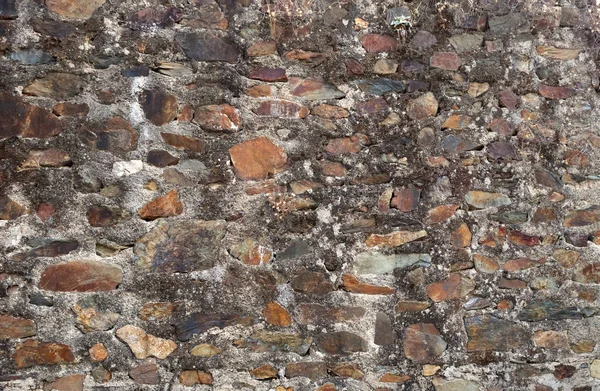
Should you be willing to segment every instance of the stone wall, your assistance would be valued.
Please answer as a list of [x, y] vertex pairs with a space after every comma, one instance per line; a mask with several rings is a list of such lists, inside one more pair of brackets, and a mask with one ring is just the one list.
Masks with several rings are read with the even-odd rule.
[[600, 179], [597, 10], [585, 1], [529, 1], [211, 0], [0, 0], [0, 390], [380, 390], [600, 390], [600, 261]]

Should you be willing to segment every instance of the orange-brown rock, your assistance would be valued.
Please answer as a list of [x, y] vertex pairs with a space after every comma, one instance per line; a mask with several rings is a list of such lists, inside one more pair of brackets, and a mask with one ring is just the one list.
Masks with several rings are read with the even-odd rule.
[[262, 102], [256, 110], [255, 113], [260, 116], [266, 116], [279, 118], [298, 119], [302, 119], [307, 117], [309, 113], [308, 108], [295, 102], [278, 99], [270, 99]]
[[263, 315], [267, 323], [276, 326], [287, 327], [292, 324], [292, 319], [288, 311], [282, 306], [274, 301], [267, 304], [267, 305], [263, 310]]
[[337, 363], [329, 368], [329, 371], [336, 376], [351, 378], [358, 380], [362, 380], [366, 374], [361, 370], [359, 365], [354, 363], [347, 363], [343, 362], [341, 363]]
[[442, 222], [452, 217], [456, 211], [459, 207], [459, 205], [453, 204], [444, 204], [446, 205], [441, 205], [433, 208], [429, 210], [427, 214], [426, 221], [429, 224], [434, 224]]
[[569, 348], [568, 338], [566, 332], [562, 331], [557, 331], [553, 330], [545, 331], [540, 330], [535, 332], [533, 336], [533, 340], [536, 346], [544, 348]]
[[362, 134], [358, 134], [350, 137], [345, 137], [341, 138], [331, 139], [328, 143], [325, 149], [329, 154], [335, 155], [339, 155], [351, 153], [357, 154], [362, 148], [362, 146], [368, 144], [369, 140], [367, 136]]
[[69, 363], [73, 363], [75, 359], [70, 347], [68, 345], [51, 342], [43, 342], [32, 339], [28, 339], [16, 347], [13, 357], [17, 369], [25, 368], [37, 365], [49, 365]]
[[572, 96], [576, 93], [575, 89], [568, 87], [558, 87], [541, 84], [539, 87], [539, 93], [544, 97], [548, 99], [566, 99]]
[[258, 41], [253, 44], [247, 49], [247, 53], [249, 57], [265, 56], [277, 53], [277, 43], [274, 41]]
[[347, 171], [343, 164], [336, 162], [324, 161], [320, 163], [322, 173], [326, 176], [339, 177], [344, 177], [347, 175]]
[[0, 340], [13, 339], [20, 338], [24, 338], [36, 335], [36, 326], [33, 320], [5, 315], [0, 315]]
[[205, 141], [198, 138], [171, 133], [161, 132], [161, 136], [165, 143], [175, 148], [200, 153], [206, 150], [207, 145]]
[[138, 210], [138, 215], [144, 220], [151, 221], [163, 217], [167, 217], [179, 215], [183, 212], [183, 204], [179, 199], [179, 193], [175, 190], [171, 190], [165, 195], [157, 198], [151, 201]]
[[424, 310], [430, 307], [431, 303], [427, 301], [401, 301], [396, 304], [395, 309], [397, 313], [406, 312], [419, 312]]
[[442, 129], [446, 129], [461, 130], [465, 129], [471, 124], [472, 120], [471, 116], [465, 115], [454, 114], [447, 118], [446, 120], [442, 125]]
[[423, 230], [419, 231], [398, 231], [383, 235], [377, 234], [370, 234], [365, 243], [367, 247], [381, 246], [386, 247], [397, 247], [402, 245], [419, 239], [427, 236], [427, 232]]
[[140, 309], [138, 313], [139, 318], [146, 321], [153, 321], [165, 319], [171, 316], [171, 315], [175, 309], [175, 305], [169, 302], [151, 302], [143, 305]]
[[91, 358], [93, 362], [101, 362], [105, 360], [108, 356], [108, 352], [104, 344], [100, 343], [96, 343], [96, 344], [92, 346], [89, 350], [90, 358]]
[[460, 226], [451, 233], [451, 242], [454, 247], [461, 248], [470, 246], [471, 242], [472, 236], [471, 232], [467, 224], [463, 222]]
[[441, 281], [429, 284], [426, 289], [428, 297], [435, 302], [438, 302], [462, 298], [466, 296], [475, 289], [475, 282], [469, 278], [463, 277], [458, 273], [455, 273], [446, 279]]
[[229, 152], [234, 169], [238, 177], [243, 180], [259, 180], [264, 179], [270, 174], [278, 172], [285, 164], [287, 160], [287, 155], [284, 150], [265, 137], [259, 137], [257, 138], [248, 140], [236, 145], [229, 149]]
[[321, 104], [316, 106], [312, 110], [312, 114], [323, 118], [330, 119], [337, 119], [348, 118], [349, 114], [348, 110], [338, 106], [325, 104]]
[[250, 185], [246, 187], [246, 194], [250, 195], [267, 194], [273, 194], [284, 193], [288, 190], [285, 185], [280, 185], [273, 180], [267, 180], [254, 185]]
[[95, 11], [103, 5], [106, 0], [46, 0], [45, 5], [53, 12], [67, 19], [89, 19]]
[[518, 245], [527, 246], [536, 246], [540, 244], [539, 236], [528, 235], [520, 231], [514, 230], [509, 230], [507, 236], [509, 241], [514, 244]]
[[147, 119], [153, 124], [157, 126], [162, 126], [176, 119], [178, 112], [178, 103], [176, 97], [160, 90], [145, 90], [140, 97], [142, 108]]
[[47, 267], [42, 273], [39, 284], [39, 287], [46, 290], [64, 292], [86, 292], [109, 291], [114, 289], [121, 283], [122, 277], [122, 271], [119, 267], [106, 263], [95, 261], [72, 261], [52, 265]]
[[488, 274], [492, 274], [498, 270], [499, 266], [497, 262], [493, 259], [489, 257], [479, 254], [474, 254], [473, 256], [474, 264], [475, 268], [480, 272]]
[[246, 93], [250, 96], [255, 98], [268, 97], [275, 96], [277, 92], [277, 88], [274, 86], [266, 84], [262, 84], [250, 87], [246, 90]]
[[401, 189], [394, 191], [393, 196], [391, 200], [391, 206], [405, 213], [410, 212], [414, 210], [418, 207], [420, 200], [420, 190], [410, 185], [408, 188]]
[[277, 378], [278, 372], [277, 368], [276, 368], [269, 364], [264, 364], [260, 366], [256, 368], [255, 368], [251, 371], [251, 375], [255, 378], [259, 380], [261, 380], [272, 379]]
[[231, 255], [238, 259], [247, 265], [251, 265], [255, 266], [268, 263], [271, 259], [273, 254], [271, 250], [255, 241], [249, 238], [244, 241], [231, 247], [230, 251]]
[[411, 378], [409, 375], [401, 375], [390, 373], [386, 373], [380, 377], [379, 381], [385, 383], [401, 383], [405, 382]]
[[374, 295], [389, 295], [394, 294], [396, 290], [393, 288], [362, 283], [354, 276], [349, 274], [342, 274], [342, 280], [343, 288], [347, 291], [355, 293]]
[[76, 374], [74, 375], [69, 375], [61, 377], [45, 385], [43, 389], [45, 391], [83, 391], [84, 387], [84, 382], [86, 375], [82, 374]]
[[213, 384], [213, 378], [212, 374], [203, 371], [193, 370], [185, 370], [180, 373], [178, 378], [181, 384], [187, 387], [191, 387], [197, 384], [209, 385]]
[[396, 50], [398, 46], [398, 42], [393, 37], [386, 35], [371, 34], [367, 34], [360, 37], [359, 40], [364, 49], [369, 53], [373, 53], [392, 52]]
[[418, 323], [409, 325], [405, 330], [403, 338], [404, 350], [406, 357], [419, 363], [426, 363], [434, 360], [442, 354], [446, 350], [447, 344], [445, 340], [441, 337], [438, 329], [432, 323]]
[[513, 259], [508, 261], [504, 263], [503, 268], [505, 271], [512, 272], [528, 269], [545, 263], [545, 257], [538, 260], [534, 260], [527, 258], [519, 258], [517, 259]]
[[501, 278], [499, 282], [498, 283], [498, 287], [502, 289], [523, 289], [527, 288], [527, 282], [524, 281], [519, 279], [513, 279]]
[[226, 131], [231, 132], [239, 130], [242, 126], [242, 119], [240, 111], [235, 107], [228, 104], [223, 104], [219, 105], [200, 106], [195, 112], [194, 117], [194, 121], [204, 129], [210, 131]]

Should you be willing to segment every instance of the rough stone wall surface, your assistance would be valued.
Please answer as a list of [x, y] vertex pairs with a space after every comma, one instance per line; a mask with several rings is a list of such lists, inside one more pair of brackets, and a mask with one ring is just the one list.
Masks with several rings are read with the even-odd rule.
[[398, 1], [342, 0], [0, 0], [0, 389], [5, 390], [434, 390], [438, 391], [513, 390], [600, 390], [600, 260], [600, 180], [597, 15], [593, 2], [533, 0]]

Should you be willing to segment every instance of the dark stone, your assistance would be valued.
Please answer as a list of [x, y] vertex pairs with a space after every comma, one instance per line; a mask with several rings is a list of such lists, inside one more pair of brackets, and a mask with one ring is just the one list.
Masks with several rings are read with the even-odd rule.
[[570, 378], [574, 375], [577, 370], [576, 366], [559, 364], [560, 365], [555, 366], [553, 374], [555, 378], [560, 380], [568, 378]]
[[316, 381], [323, 378], [327, 377], [327, 364], [324, 362], [299, 362], [297, 363], [290, 363], [285, 366], [285, 375], [287, 378], [302, 377], [306, 377], [313, 381]]
[[79, 248], [79, 243], [76, 241], [51, 241], [44, 245], [35, 248], [26, 252], [17, 254], [12, 256], [12, 260], [18, 261], [22, 261], [29, 258], [40, 257], [55, 257], [68, 254], [73, 251]]
[[147, 162], [157, 167], [163, 168], [168, 166], [175, 165], [179, 162], [179, 158], [170, 154], [169, 152], [162, 150], [152, 150], [148, 152], [147, 158]]
[[546, 320], [583, 319], [583, 314], [577, 309], [579, 308], [573, 306], [569, 307], [550, 301], [534, 301], [519, 313], [517, 317], [520, 320], [528, 322], [534, 322]]
[[380, 96], [385, 94], [389, 92], [405, 92], [405, 85], [402, 81], [389, 79], [390, 78], [379, 78], [377, 79], [369, 79], [357, 80], [356, 84], [361, 91], [374, 95]]
[[114, 154], [122, 154], [136, 149], [139, 136], [136, 130], [132, 127], [130, 123], [124, 119], [119, 117], [113, 117], [104, 122], [94, 123], [84, 127], [81, 131], [80, 138], [85, 144], [96, 149], [108, 151]]
[[89, 223], [92, 227], [106, 227], [115, 225], [120, 223], [125, 220], [128, 216], [128, 212], [118, 207], [100, 206], [93, 206], [88, 209], [87, 215]]
[[187, 57], [199, 61], [222, 61], [232, 63], [237, 63], [239, 54], [238, 50], [234, 45], [227, 43], [216, 36], [207, 33], [183, 32], [175, 35], [175, 41], [183, 51]]
[[0, 220], [14, 220], [22, 216], [27, 212], [26, 208], [11, 199], [7, 196], [0, 196]]
[[506, 141], [498, 141], [490, 143], [487, 147], [488, 154], [492, 159], [497, 160], [515, 160], [519, 159], [519, 155], [517, 150], [510, 142]]
[[175, 324], [176, 332], [178, 340], [183, 341], [188, 341], [196, 334], [201, 334], [214, 327], [221, 328], [227, 327], [233, 325], [240, 324], [248, 326], [255, 321], [250, 317], [246, 317], [239, 314], [227, 314], [223, 315], [200, 313], [194, 313]]
[[162, 28], [169, 27], [178, 22], [182, 19], [183, 13], [181, 9], [174, 7], [166, 7], [156, 6], [143, 9], [133, 14], [129, 19], [129, 27], [134, 30], [149, 29], [158, 27]]
[[278, 261], [288, 260], [292, 259], [296, 259], [308, 254], [311, 252], [311, 248], [309, 244], [304, 241], [300, 240], [293, 240], [290, 244], [285, 250], [281, 252], [276, 255]]
[[306, 355], [312, 343], [312, 338], [305, 338], [301, 335], [297, 333], [259, 331], [242, 340], [235, 343], [238, 347], [245, 348], [249, 348], [252, 352], [261, 353], [277, 351], [284, 352], [292, 352], [301, 355]]
[[300, 272], [292, 279], [291, 284], [292, 288], [296, 291], [308, 294], [324, 295], [335, 290], [333, 284], [325, 278], [323, 274], [306, 270]]
[[144, 77], [149, 75], [150, 68], [146, 66], [142, 65], [138, 66], [135, 66], [121, 71], [121, 75], [128, 78], [135, 77]]
[[355, 334], [345, 331], [339, 331], [337, 332], [333, 332], [320, 334], [315, 337], [315, 341], [318, 348], [321, 351], [328, 354], [334, 354], [345, 355], [357, 352], [363, 352], [367, 351], [367, 342], [361, 337]]
[[37, 292], [36, 292], [29, 295], [29, 302], [34, 305], [41, 306], [51, 307], [54, 305], [54, 301], [52, 297], [51, 296], [47, 296], [41, 293]]
[[503, 224], [516, 224], [523, 223], [528, 221], [528, 213], [520, 211], [509, 211], [505, 212], [499, 213], [489, 215], [489, 218], [494, 221], [497, 221]]
[[463, 139], [451, 134], [442, 139], [441, 146], [444, 151], [449, 154], [458, 154], [476, 149], [480, 147], [480, 145], [472, 141]]
[[73, 97], [79, 93], [83, 86], [83, 79], [79, 76], [67, 73], [51, 73], [40, 79], [35, 80], [23, 89], [23, 94], [51, 98], [57, 100], [67, 100]]
[[482, 316], [466, 317], [464, 320], [468, 336], [467, 351], [505, 351], [513, 349], [518, 349], [528, 345], [530, 340], [530, 336], [528, 331], [516, 323], [502, 319], [489, 315], [480, 315]]
[[25, 368], [37, 365], [52, 365], [68, 363], [72, 363], [76, 360], [71, 349], [68, 345], [51, 342], [43, 342], [32, 339], [28, 339], [16, 347], [13, 357], [15, 362], [15, 367], [18, 369]]
[[15, 19], [18, 17], [18, 13], [16, 7], [16, 0], [0, 0], [0, 19]]
[[63, 39], [71, 36], [75, 36], [78, 32], [78, 29], [70, 23], [48, 19], [40, 19], [36, 18], [29, 21], [30, 26], [31, 25], [34, 31], [42, 35], [43, 35], [58, 39]]
[[130, 377], [137, 383], [142, 384], [152, 385], [156, 385], [160, 384], [160, 378], [158, 370], [158, 366], [153, 362], [147, 361], [131, 369], [129, 372]]
[[284, 82], [288, 80], [285, 69], [281, 68], [268, 68], [262, 67], [260, 68], [256, 68], [251, 71], [249, 75], [249, 79], [259, 80], [269, 82]]
[[377, 312], [376, 317], [374, 344], [382, 346], [390, 345], [394, 343], [394, 332], [391, 318], [386, 314], [382, 312]]
[[540, 167], [535, 169], [534, 174], [537, 183], [544, 186], [551, 188], [554, 190], [559, 191], [561, 190], [563, 186], [562, 182], [558, 176], [550, 171]]
[[161, 126], [173, 121], [177, 117], [178, 109], [178, 105], [177, 98], [160, 90], [145, 90], [141, 97], [141, 104], [145, 115], [155, 126]]
[[425, 91], [429, 91], [430, 85], [429, 83], [416, 80], [411, 80], [408, 85], [407, 92]]
[[56, 63], [56, 58], [53, 56], [41, 50], [32, 49], [30, 50], [20, 50], [13, 52], [8, 55], [9, 59], [10, 59], [24, 65], [52, 64]]

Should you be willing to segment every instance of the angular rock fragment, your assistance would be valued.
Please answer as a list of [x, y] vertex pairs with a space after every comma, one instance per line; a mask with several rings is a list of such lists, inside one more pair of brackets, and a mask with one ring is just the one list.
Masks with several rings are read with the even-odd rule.
[[117, 330], [116, 333], [117, 337], [128, 345], [137, 359], [144, 359], [152, 356], [160, 359], [164, 359], [170, 355], [177, 348], [177, 344], [173, 341], [156, 337], [147, 333], [141, 328], [131, 325], [127, 325]]
[[285, 376], [288, 378], [302, 377], [306, 377], [313, 381], [316, 381], [323, 378], [327, 377], [327, 364], [324, 362], [300, 362], [296, 363], [290, 363], [286, 364], [285, 369]]
[[453, 114], [445, 120], [442, 125], [442, 129], [464, 130], [472, 123], [472, 119], [470, 116], [466, 115], [457, 114]]
[[374, 342], [377, 345], [383, 346], [390, 345], [394, 343], [394, 331], [391, 318], [383, 312], [377, 312], [376, 317], [375, 329]]
[[260, 353], [276, 351], [285, 352], [293, 352], [300, 355], [306, 355], [313, 341], [312, 338], [304, 338], [301, 334], [291, 333], [261, 331], [253, 334], [241, 341], [236, 341], [235, 343], [238, 347], [250, 349], [253, 352]]
[[306, 118], [310, 111], [305, 107], [295, 102], [278, 99], [270, 99], [262, 102], [258, 108], [254, 112], [260, 116], [266, 116], [279, 118], [298, 119]]
[[267, 304], [263, 311], [263, 315], [268, 323], [275, 326], [287, 327], [292, 324], [292, 319], [288, 311], [282, 306], [274, 301]]
[[308, 100], [322, 100], [343, 98], [345, 94], [334, 86], [318, 80], [308, 79], [292, 78], [289, 83], [291, 95], [299, 97]]
[[425, 363], [433, 361], [443, 353], [447, 347], [447, 343], [441, 336], [437, 328], [432, 323], [419, 323], [410, 325], [405, 329], [403, 337], [404, 351], [406, 357], [418, 363]]
[[37, 332], [35, 323], [33, 320], [5, 315], [0, 314], [0, 340], [23, 338], [34, 336]]
[[117, 154], [122, 154], [136, 149], [139, 136], [137, 132], [128, 121], [120, 117], [113, 117], [101, 123], [96, 123], [88, 126], [84, 126], [81, 131], [80, 136], [84, 143], [91, 147]]
[[480, 315], [482, 316], [465, 317], [464, 321], [468, 337], [467, 350], [471, 352], [474, 351], [505, 351], [513, 349], [518, 349], [529, 344], [530, 338], [529, 331], [518, 324], [490, 315]]
[[367, 79], [357, 80], [356, 83], [357, 87], [362, 91], [369, 94], [380, 96], [385, 94], [389, 92], [404, 92], [406, 88], [404, 82], [397, 80], [386, 78], [377, 78], [375, 79]]
[[585, 283], [589, 283], [600, 284], [600, 262], [592, 262], [592, 263], [579, 264], [575, 271], [574, 277], [573, 279], [578, 282]]
[[27, 209], [7, 196], [0, 196], [0, 220], [14, 220], [27, 213]]
[[102, 206], [92, 206], [88, 209], [87, 216], [89, 224], [93, 227], [107, 227], [115, 225], [120, 223], [124, 221], [129, 215], [126, 211], [118, 207]]
[[235, 107], [228, 104], [222, 104], [218, 105], [214, 105], [202, 106], [197, 109], [194, 114], [194, 121], [204, 129], [210, 131], [224, 131], [231, 132], [239, 130], [242, 126], [242, 119], [240, 111]]
[[178, 340], [183, 341], [187, 341], [191, 339], [194, 334], [201, 334], [214, 327], [223, 328], [234, 325], [239, 324], [248, 326], [254, 322], [253, 318], [236, 314], [217, 314], [193, 313], [184, 319], [176, 323], [175, 326]]
[[183, 204], [179, 199], [179, 193], [175, 190], [171, 190], [165, 195], [157, 198], [151, 201], [138, 210], [138, 215], [144, 220], [151, 221], [163, 217], [167, 217], [179, 215], [183, 212]]
[[321, 104], [316, 106], [312, 110], [312, 114], [323, 118], [330, 119], [340, 119], [349, 117], [349, 112], [345, 109], [341, 107], [332, 105], [325, 104]]
[[512, 203], [509, 197], [503, 194], [499, 193], [493, 193], [481, 191], [469, 191], [465, 196], [465, 201], [471, 206], [478, 209], [482, 209], [494, 207], [498, 207], [508, 205]]
[[153, 124], [157, 126], [162, 126], [176, 119], [178, 111], [178, 103], [176, 97], [160, 90], [145, 90], [140, 97], [142, 108], [147, 119]]
[[463, 298], [475, 289], [475, 282], [468, 278], [464, 277], [457, 273], [455, 273], [446, 279], [438, 282], [432, 283], [427, 286], [427, 294], [432, 301], [438, 302]]
[[178, 378], [181, 384], [187, 387], [192, 387], [197, 384], [201, 384], [212, 385], [213, 383], [213, 378], [212, 374], [203, 371], [193, 370], [185, 370], [180, 373]]
[[182, 49], [186, 56], [194, 60], [211, 62], [218, 61], [233, 63], [237, 63], [239, 54], [238, 50], [235, 46], [224, 41], [220, 38], [209, 33], [191, 32], [181, 32], [175, 35], [175, 43]]
[[397, 313], [408, 312], [420, 312], [430, 307], [431, 307], [431, 303], [427, 301], [414, 301], [409, 300], [405, 301], [401, 301], [396, 304], [395, 309]]
[[158, 366], [153, 361], [146, 360], [146, 361], [137, 366], [133, 368], [129, 371], [129, 375], [136, 383], [141, 384], [152, 385], [156, 385], [160, 383], [160, 376], [158, 370]]
[[80, 374], [76, 374], [74, 375], [69, 375], [60, 377], [44, 386], [44, 391], [84, 391], [84, 382], [86, 375]]
[[539, 86], [539, 93], [544, 97], [548, 99], [566, 99], [572, 96], [576, 93], [575, 89], [568, 87], [561, 87], [549, 86], [543, 84]]
[[193, 356], [206, 358], [218, 355], [222, 353], [222, 349], [210, 344], [200, 344], [195, 346], [190, 350], [190, 354]]
[[128, 18], [129, 25], [133, 30], [145, 29], [149, 29], [158, 27], [163, 28], [172, 26], [175, 23], [180, 21], [182, 17], [182, 10], [175, 7], [166, 7], [156, 6], [154, 7], [148, 7], [134, 13]]
[[544, 301], [533, 301], [517, 315], [517, 319], [528, 322], [534, 322], [546, 320], [582, 319], [583, 313], [578, 310], [577, 307], [570, 306], [568, 307], [558, 303], [548, 300]]
[[46, 290], [62, 292], [89, 292], [110, 291], [115, 289], [122, 282], [122, 271], [119, 267], [103, 262], [83, 260], [59, 263], [49, 266], [42, 272], [39, 283], [40, 288]]
[[23, 94], [51, 98], [57, 100], [67, 100], [78, 94], [83, 86], [83, 82], [82, 78], [74, 74], [62, 73], [51, 73], [40, 79], [35, 80], [23, 89]]
[[430, 60], [430, 65], [434, 68], [438, 68], [444, 70], [457, 71], [462, 64], [461, 58], [454, 53], [448, 52], [435, 52], [432, 56]]
[[459, 207], [459, 205], [453, 204], [447, 204], [445, 205], [441, 205], [433, 208], [429, 210], [427, 214], [426, 221], [429, 224], [434, 224], [442, 222], [450, 218], [454, 215], [456, 211]]
[[231, 247], [230, 254], [247, 265], [253, 265], [255, 266], [268, 263], [272, 257], [272, 251], [266, 247], [261, 245], [252, 239], [249, 238], [244, 241]]
[[147, 162], [157, 167], [162, 168], [173, 165], [175, 165], [179, 162], [179, 158], [170, 154], [166, 151], [162, 150], [152, 150], [148, 152], [147, 158]]
[[231, 160], [237, 175], [243, 180], [256, 180], [265, 179], [268, 175], [276, 172], [284, 166], [287, 160], [287, 155], [284, 150], [265, 137], [259, 137], [238, 144], [229, 149]]
[[426, 118], [436, 116], [438, 109], [438, 103], [433, 93], [429, 92], [417, 98], [409, 101], [407, 107], [407, 113], [409, 117], [414, 120], [421, 120]]
[[68, 363], [72, 363], [76, 360], [71, 349], [68, 345], [52, 342], [42, 342], [38, 340], [29, 339], [16, 346], [16, 347], [13, 357], [16, 369], [20, 369], [38, 365], [52, 365]]
[[291, 281], [291, 285], [294, 290], [303, 293], [319, 295], [324, 295], [334, 290], [334, 286], [331, 282], [326, 280], [324, 275], [320, 273], [304, 270], [297, 274]]
[[394, 271], [395, 269], [406, 268], [413, 266], [429, 267], [431, 264], [431, 256], [428, 254], [397, 254], [387, 255], [375, 252], [365, 252], [357, 255], [354, 265], [354, 270], [358, 275], [367, 274], [384, 274]]
[[329, 154], [335, 155], [339, 155], [351, 153], [357, 153], [361, 150], [363, 145], [368, 144], [369, 141], [366, 135], [361, 134], [357, 134], [349, 137], [345, 137], [341, 138], [331, 139], [326, 146], [325, 149]]
[[371, 234], [364, 243], [369, 247], [379, 246], [388, 247], [398, 247], [402, 245], [419, 239], [427, 236], [427, 232], [423, 230], [419, 231], [398, 231], [383, 235], [377, 234]]
[[284, 82], [288, 80], [285, 69], [281, 68], [271, 68], [259, 67], [261, 68], [256, 68], [249, 72], [249, 79], [259, 80], [269, 82]]
[[46, 0], [45, 4], [50, 10], [67, 19], [89, 19], [95, 11], [103, 5], [106, 0]]
[[572, 60], [576, 59], [581, 51], [580, 49], [566, 49], [558, 48], [551, 46], [537, 46], [536, 49], [537, 54], [550, 59], [557, 60], [561, 61]]
[[600, 221], [600, 207], [596, 206], [592, 206], [588, 208], [581, 210], [574, 210], [567, 213], [563, 222], [563, 227], [581, 227], [594, 224]]
[[455, 35], [449, 38], [450, 43], [458, 53], [474, 51], [482, 47], [483, 41], [483, 35], [479, 34], [463, 34], [459, 35]]
[[178, 134], [161, 132], [161, 136], [165, 143], [175, 148], [200, 153], [205, 151], [207, 147], [207, 143], [203, 140], [198, 138], [181, 135]]
[[345, 331], [340, 331], [336, 332], [332, 332], [320, 334], [315, 337], [315, 342], [319, 350], [328, 354], [334, 354], [345, 355], [357, 352], [363, 352], [367, 351], [367, 342], [361, 337], [355, 334]]
[[359, 40], [364, 49], [369, 53], [373, 53], [392, 52], [396, 50], [398, 46], [398, 42], [393, 37], [385, 35], [371, 34], [367, 34], [360, 37]]
[[355, 293], [371, 295], [392, 295], [397, 291], [393, 288], [383, 286], [373, 285], [365, 283], [361, 283], [355, 276], [348, 274], [343, 274], [342, 277], [343, 288], [347, 291]]

